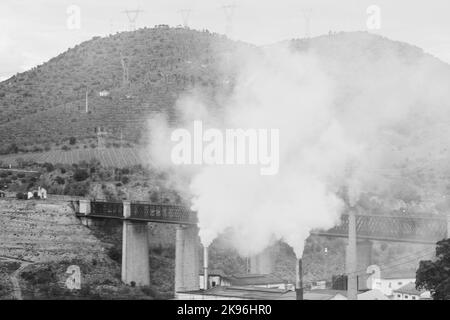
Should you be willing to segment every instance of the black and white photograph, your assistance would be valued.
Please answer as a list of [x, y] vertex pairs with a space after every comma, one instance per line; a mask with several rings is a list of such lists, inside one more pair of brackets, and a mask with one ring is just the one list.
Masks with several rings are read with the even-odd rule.
[[450, 1], [444, 0], [78, 0], [0, 0], [0, 303], [13, 300], [145, 300], [143, 307], [159, 307], [154, 301], [169, 300], [166, 315], [178, 318], [247, 317], [268, 318], [283, 308], [274, 301], [320, 300], [316, 313], [327, 300], [450, 300]]

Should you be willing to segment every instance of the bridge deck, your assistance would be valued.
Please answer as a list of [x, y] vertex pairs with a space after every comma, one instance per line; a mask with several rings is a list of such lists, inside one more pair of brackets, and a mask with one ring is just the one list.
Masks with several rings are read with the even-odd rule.
[[[356, 234], [359, 239], [367, 239], [371, 240], [433, 244], [447, 237], [447, 227], [448, 225], [446, 216], [412, 216], [406, 215], [402, 216], [396, 215], [356, 215]], [[131, 202], [130, 209], [130, 213], [128, 217], [124, 217], [123, 202], [116, 202], [100, 201], [96, 200], [91, 202], [91, 212], [87, 217], [92, 218], [115, 219], [142, 222], [154, 222], [193, 225], [197, 224], [197, 217], [196, 213], [185, 206], [180, 205], [162, 204], [157, 204], [145, 202]], [[332, 237], [348, 237], [348, 214], [342, 214], [340, 224], [328, 230], [314, 230], [310, 233], [314, 235]]]
[[[434, 244], [438, 241], [447, 237], [447, 217], [443, 216], [400, 216], [388, 215], [384, 216], [380, 215], [356, 215], [356, 234], [359, 239], [364, 239], [384, 241], [402, 242], [430, 244]], [[334, 237], [348, 237], [348, 213], [341, 216], [341, 223], [337, 226], [328, 230], [315, 230], [310, 234], [314, 235]]]
[[[87, 216], [90, 218], [116, 219], [133, 221], [138, 222], [155, 222], [176, 224], [197, 225], [197, 217], [195, 212], [184, 206], [167, 204], [158, 204], [143, 202], [132, 202], [130, 207], [131, 211], [129, 217], [124, 217], [123, 206], [123, 202], [91, 201], [91, 213]], [[78, 216], [83, 216], [85, 215], [78, 214]]]

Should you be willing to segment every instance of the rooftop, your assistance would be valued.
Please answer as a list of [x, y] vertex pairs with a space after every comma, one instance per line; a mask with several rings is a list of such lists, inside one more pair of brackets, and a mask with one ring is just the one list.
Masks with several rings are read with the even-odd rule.
[[[201, 295], [208, 295], [231, 298], [255, 300], [296, 300], [296, 291], [272, 288], [249, 287], [229, 286], [217, 286], [204, 291], [203, 290], [184, 292], [179, 292], [182, 293]], [[340, 295], [346, 298], [346, 291], [336, 290], [313, 290], [304, 292], [304, 300], [330, 300], [337, 295]]]
[[232, 298], [262, 300], [295, 300], [295, 292], [287, 290], [268, 288], [243, 287], [233, 286], [216, 286], [205, 291], [201, 290], [198, 291], [184, 292], [183, 293], [218, 296]]
[[232, 286], [239, 286], [260, 285], [267, 285], [274, 284], [287, 283], [287, 281], [270, 274], [237, 274], [224, 278], [231, 283]]
[[394, 291], [394, 292], [399, 293], [419, 296], [427, 290], [417, 290], [415, 286], [415, 282], [411, 282], [395, 290]]

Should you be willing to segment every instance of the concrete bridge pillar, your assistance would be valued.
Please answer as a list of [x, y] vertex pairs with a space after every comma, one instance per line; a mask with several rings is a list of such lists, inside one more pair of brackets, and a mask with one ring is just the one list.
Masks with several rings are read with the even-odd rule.
[[250, 273], [253, 274], [269, 274], [273, 272], [274, 270], [274, 259], [273, 250], [270, 248], [266, 248], [265, 250], [258, 254], [251, 257], [250, 258]]
[[[91, 203], [89, 199], [85, 200], [79, 200], [78, 212], [83, 215], [86, 216], [88, 216], [91, 212]], [[90, 226], [90, 222], [88, 218], [84, 217], [81, 217], [81, 223], [85, 226], [89, 227]]]
[[91, 203], [89, 199], [85, 200], [79, 200], [79, 213], [85, 215], [89, 215], [91, 212]]
[[[134, 282], [135, 285], [140, 286], [146, 286], [150, 285], [149, 247], [148, 238], [148, 230], [147, 223], [135, 222], [124, 220], [123, 223], [122, 248], [122, 281], [127, 284]], [[123, 201], [124, 206], [123, 210], [124, 218], [129, 218], [131, 211], [131, 203], [128, 201]]]
[[199, 279], [200, 264], [199, 253], [200, 244], [197, 226], [178, 226], [176, 233], [176, 241], [175, 276], [175, 293], [185, 291], [192, 291], [199, 290], [200, 286]]

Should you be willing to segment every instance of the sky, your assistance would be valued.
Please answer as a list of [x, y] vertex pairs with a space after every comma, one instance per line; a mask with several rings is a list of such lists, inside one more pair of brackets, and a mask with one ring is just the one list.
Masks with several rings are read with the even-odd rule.
[[[129, 23], [125, 10], [142, 10], [136, 20], [136, 28], [151, 27], [160, 24], [175, 26], [183, 24], [182, 11], [189, 10], [190, 14], [187, 22], [190, 28], [199, 30], [206, 29], [219, 33], [227, 33], [231, 38], [259, 45], [263, 45], [294, 38], [301, 38], [308, 34], [313, 37], [326, 34], [330, 31], [358, 31], [365, 30], [385, 36], [393, 40], [403, 41], [417, 46], [450, 64], [450, 1], [446, 0], [281, 0], [273, 1], [259, 0], [146, 0], [0, 0], [0, 80], [4, 80], [17, 73], [22, 72], [42, 63], [74, 46], [95, 36], [105, 36], [111, 33], [129, 30]], [[229, 21], [223, 6], [228, 7], [234, 5], [232, 17]], [[368, 7], [375, 7], [378, 11], [368, 11]]]

